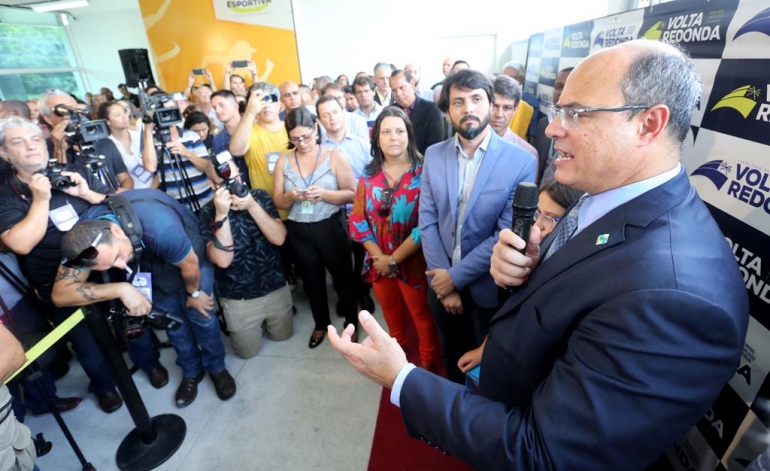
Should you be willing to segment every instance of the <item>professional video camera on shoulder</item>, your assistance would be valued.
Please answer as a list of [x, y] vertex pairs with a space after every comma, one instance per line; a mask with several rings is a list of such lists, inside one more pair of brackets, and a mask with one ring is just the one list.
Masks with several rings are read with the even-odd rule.
[[62, 174], [63, 166], [55, 159], [49, 159], [47, 167], [42, 169], [37, 172], [47, 177], [49, 180], [53, 188], [61, 191], [67, 188], [76, 186], [76, 183], [73, 182], [70, 177]]
[[67, 118], [67, 126], [65, 129], [65, 135], [68, 145], [79, 153], [83, 158], [84, 165], [89, 166], [92, 171], [96, 171], [99, 167], [103, 165], [105, 158], [95, 153], [94, 143], [98, 141], [109, 137], [109, 129], [105, 120], [92, 120], [89, 109], [80, 109], [59, 104], [53, 108], [53, 113], [62, 118]]
[[243, 198], [249, 194], [249, 190], [248, 186], [241, 182], [231, 175], [232, 174], [229, 161], [233, 158], [232, 157], [229, 151], [225, 150], [216, 155], [213, 160], [215, 167], [215, 171], [218, 176], [224, 180], [220, 186], [226, 188], [230, 194]]

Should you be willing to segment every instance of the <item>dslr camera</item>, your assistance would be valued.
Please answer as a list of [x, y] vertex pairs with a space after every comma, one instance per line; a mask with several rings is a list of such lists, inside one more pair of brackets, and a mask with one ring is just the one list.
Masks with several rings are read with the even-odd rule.
[[229, 151], [222, 151], [214, 157], [215, 171], [218, 176], [225, 181], [220, 185], [225, 188], [233, 195], [242, 198], [249, 194], [249, 188], [243, 183], [232, 177], [229, 162], [231, 158]]
[[61, 191], [67, 188], [77, 186], [68, 176], [66, 176], [61, 173], [64, 168], [58, 161], [57, 159], [49, 159], [47, 167], [42, 169], [37, 172], [47, 177], [49, 180], [53, 188]]
[[174, 330], [180, 327], [184, 322], [182, 318], [172, 313], [153, 307], [152, 311], [146, 316], [142, 317], [129, 316], [126, 312], [125, 308], [110, 308], [109, 319], [117, 325], [123, 333], [124, 338], [128, 341], [134, 340], [138, 338], [142, 335], [144, 327], [156, 329], [163, 329]]

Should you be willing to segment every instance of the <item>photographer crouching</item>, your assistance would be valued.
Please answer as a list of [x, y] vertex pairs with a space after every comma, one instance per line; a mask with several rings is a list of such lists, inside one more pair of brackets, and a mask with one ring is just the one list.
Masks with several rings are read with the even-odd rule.
[[[231, 398], [236, 392], [236, 383], [225, 367], [225, 350], [217, 319], [213, 312], [213, 270], [206, 257], [205, 244], [200, 234], [199, 223], [194, 213], [168, 195], [156, 190], [128, 190], [122, 194], [136, 218], [130, 234], [107, 203], [96, 205], [83, 214], [78, 223], [62, 239], [63, 258], [53, 290], [53, 301], [60, 306], [79, 306], [120, 299], [128, 315], [157, 317], [180, 316], [183, 322], [174, 329], [167, 329], [167, 335], [177, 354], [176, 362], [183, 370], [183, 379], [175, 395], [176, 406], [185, 407], [197, 398], [197, 386], [202, 380], [206, 371], [211, 375], [217, 395], [222, 401]], [[106, 271], [114, 268], [126, 271], [137, 286], [129, 282], [92, 283], [87, 280], [92, 271]]]
[[[10, 117], [0, 121], [0, 153], [13, 168], [13, 172], [5, 185], [0, 186], [0, 241], [18, 256], [22, 270], [47, 308], [45, 314], [55, 326], [67, 319], [76, 310], [71, 308], [56, 308], [51, 303], [51, 292], [61, 256], [61, 240], [63, 235], [91, 205], [102, 201], [109, 189], [84, 168], [76, 165], [61, 167], [54, 158], [49, 162], [47, 149], [41, 129], [37, 125], [18, 117]], [[100, 408], [109, 414], [122, 406], [122, 399], [115, 390], [115, 384], [86, 324], [78, 324], [68, 334], [78, 359], [90, 380], [89, 391], [96, 394]]]
[[225, 317], [235, 353], [242, 358], [254, 357], [261, 348], [264, 322], [267, 336], [276, 341], [288, 339], [293, 334], [293, 322], [291, 293], [285, 279], [279, 246], [285, 242], [286, 230], [268, 192], [262, 189], [250, 190], [239, 180], [238, 167], [227, 150], [216, 155], [216, 174], [225, 181], [216, 191], [214, 199], [203, 208], [200, 215], [201, 232], [207, 243], [207, 255], [216, 267], [216, 291]]

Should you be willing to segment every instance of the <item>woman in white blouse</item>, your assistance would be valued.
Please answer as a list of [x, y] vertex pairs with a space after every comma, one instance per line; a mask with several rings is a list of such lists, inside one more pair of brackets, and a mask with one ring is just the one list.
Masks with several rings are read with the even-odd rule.
[[148, 172], [142, 165], [142, 138], [140, 133], [135, 130], [130, 121], [130, 112], [120, 102], [113, 101], [103, 103], [97, 111], [97, 118], [106, 120], [110, 133], [109, 138], [113, 141], [120, 153], [133, 181], [135, 189], [146, 188], [157, 188], [157, 182], [152, 172]]

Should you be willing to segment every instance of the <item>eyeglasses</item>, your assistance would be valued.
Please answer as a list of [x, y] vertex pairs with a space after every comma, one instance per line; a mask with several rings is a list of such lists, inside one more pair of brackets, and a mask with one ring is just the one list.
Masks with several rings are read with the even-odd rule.
[[615, 107], [583, 108], [560, 107], [559, 105], [547, 104], [547, 115], [549, 123], [554, 121], [558, 114], [564, 129], [573, 130], [578, 128], [579, 124], [578, 118], [580, 113], [597, 112], [620, 112], [632, 110], [646, 110], [653, 105], [627, 105]]
[[310, 133], [303, 136], [291, 137], [289, 137], [290, 142], [295, 143], [300, 143], [304, 141], [312, 138], [315, 133], [315, 130], [314, 130], [310, 132]]
[[392, 201], [394, 190], [393, 188], [386, 188], [381, 191], [381, 200], [380, 204], [378, 208], [378, 214], [382, 217], [386, 217], [389, 213], [392, 205]]
[[104, 230], [99, 232], [91, 244], [79, 254], [71, 260], [63, 259], [61, 263], [64, 266], [68, 268], [82, 268], [86, 263], [86, 261], [92, 261], [98, 256], [99, 252], [97, 248], [96, 248], [102, 238]]
[[541, 223], [543, 227], [547, 229], [552, 230], [561, 219], [562, 218], [556, 218], [543, 214], [538, 210], [536, 210], [534, 216], [534, 221]]

